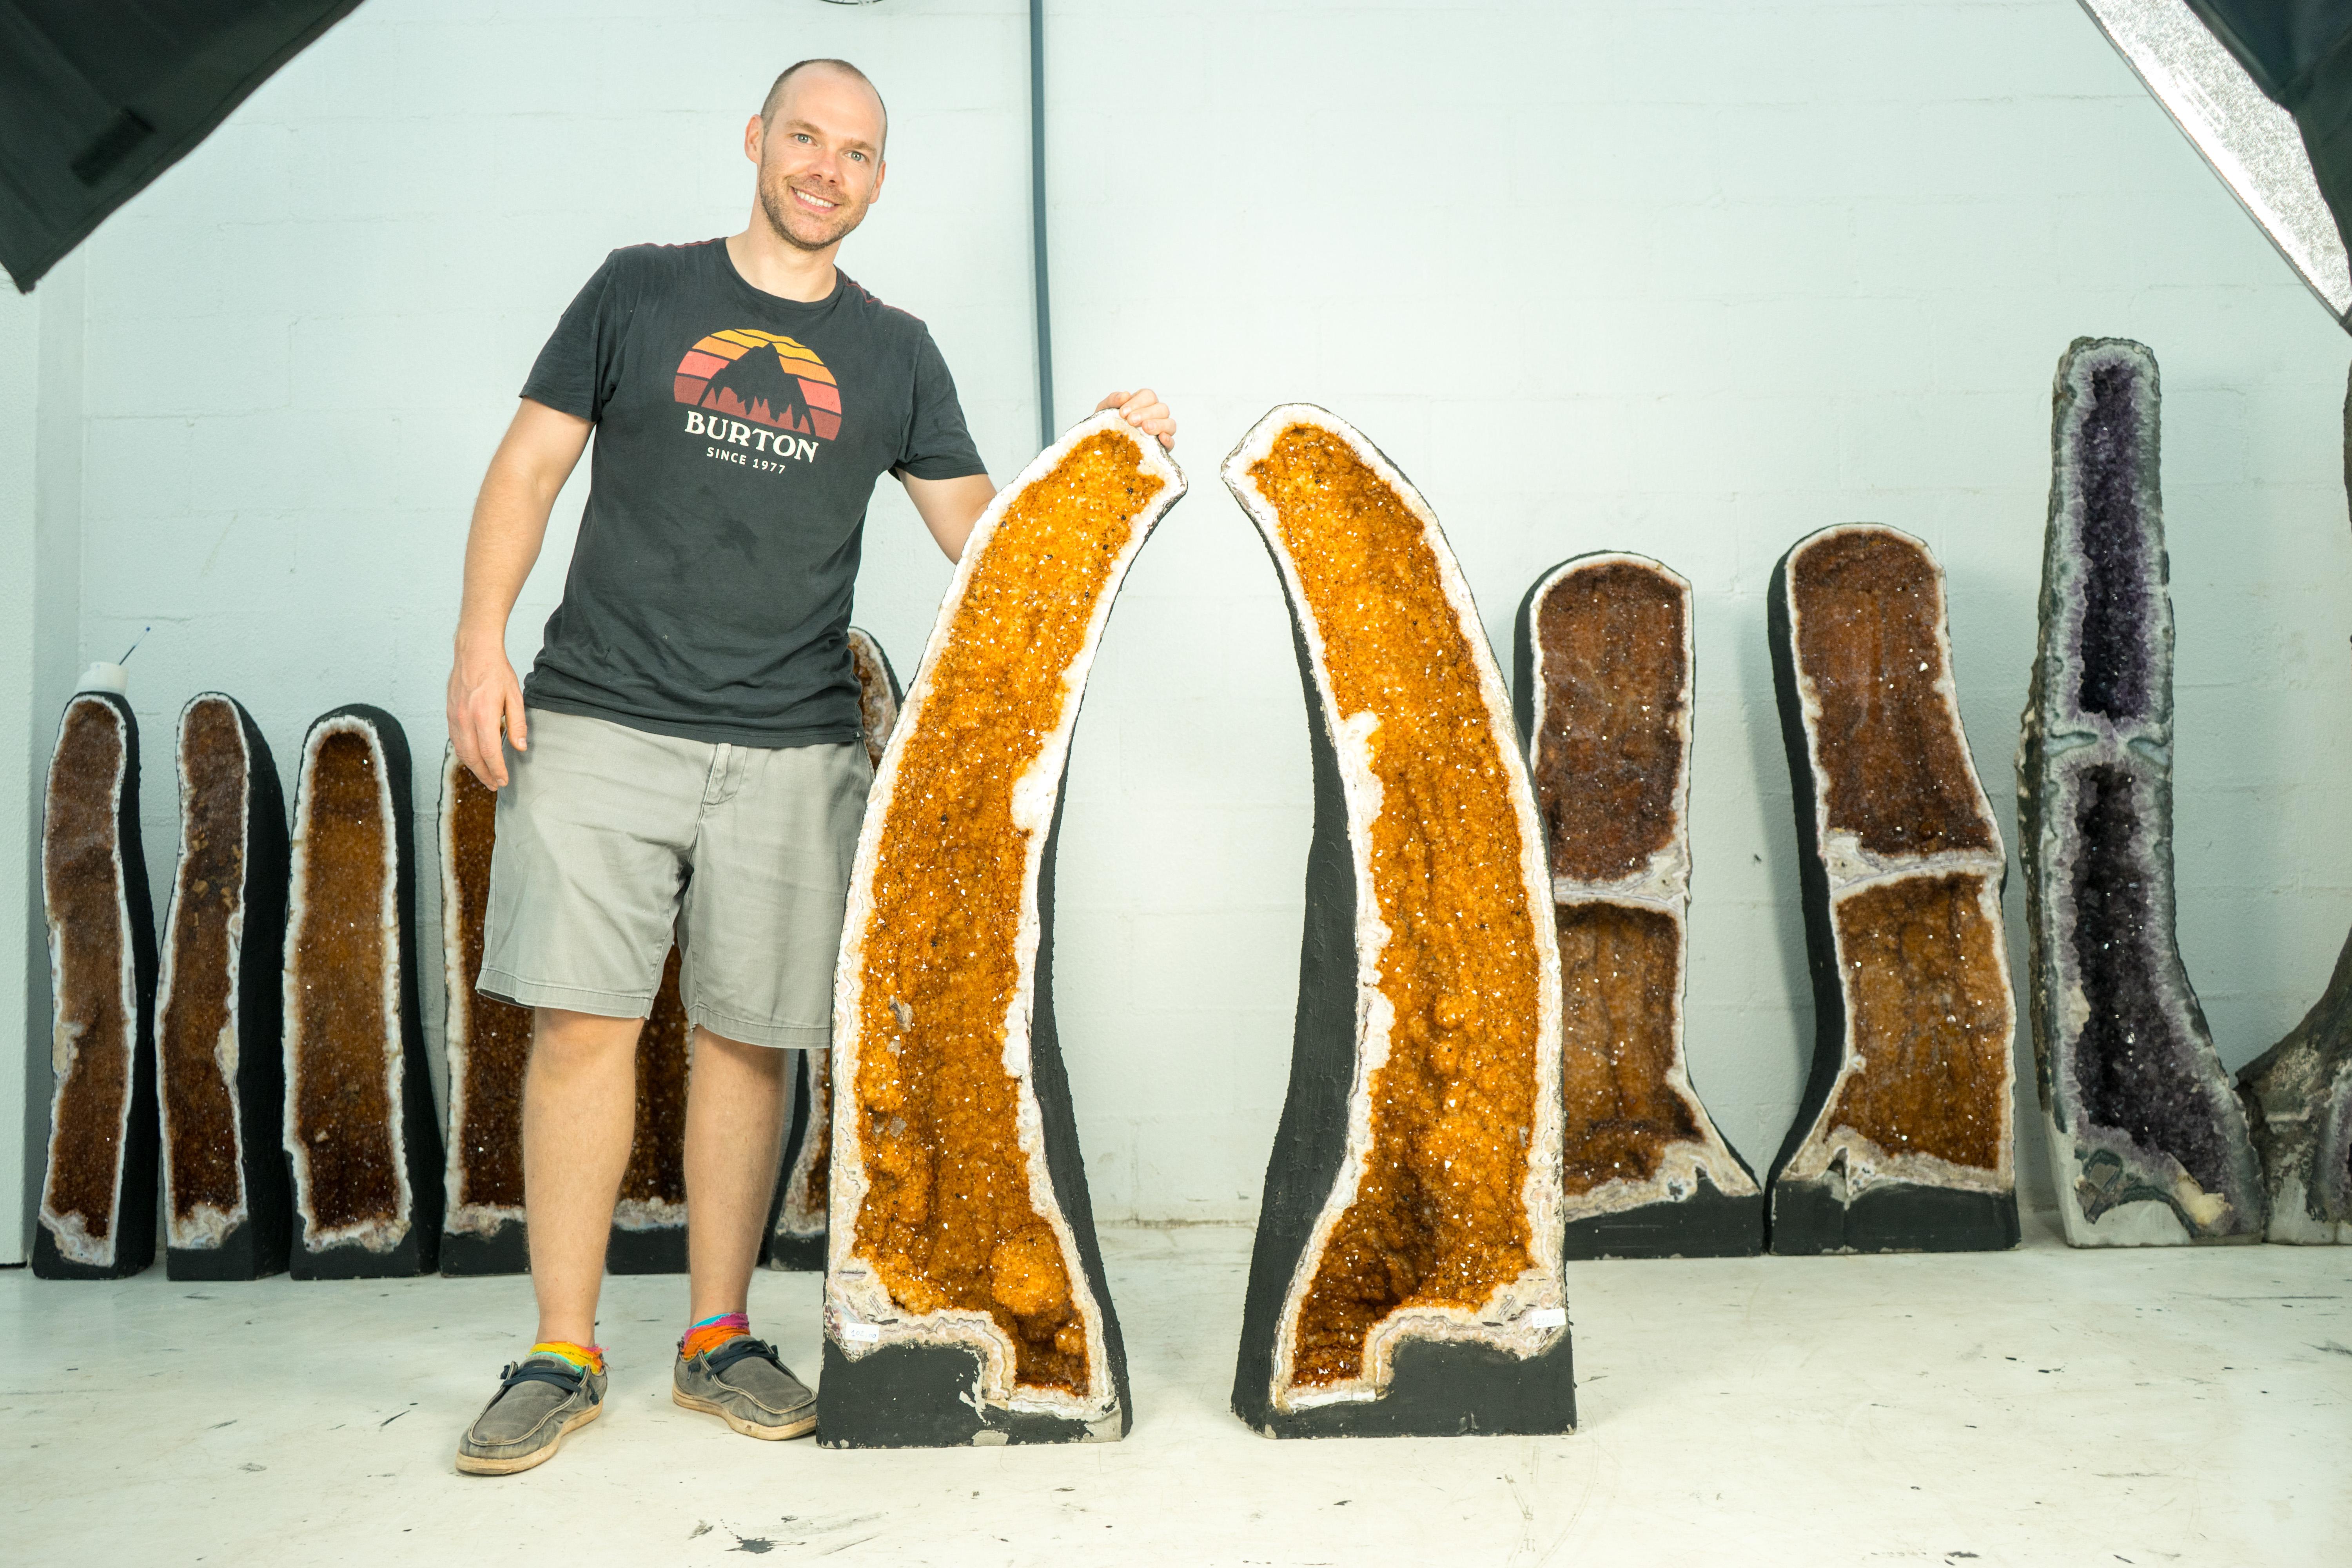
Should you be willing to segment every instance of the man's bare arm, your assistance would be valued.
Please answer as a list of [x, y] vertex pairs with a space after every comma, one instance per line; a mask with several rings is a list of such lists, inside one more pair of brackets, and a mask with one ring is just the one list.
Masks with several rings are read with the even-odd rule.
[[950, 562], [959, 561], [976, 522], [996, 493], [996, 487], [985, 474], [933, 481], [903, 474], [899, 477], [925, 525]]
[[488, 788], [503, 788], [509, 778], [499, 735], [502, 728], [519, 751], [528, 749], [527, 724], [520, 686], [504, 647], [508, 618], [541, 549], [553, 502], [581, 456], [593, 426], [590, 422], [524, 398], [490, 463], [474, 509], [465, 559], [463, 593], [446, 699], [448, 731], [457, 759]]
[[[958, 561], [976, 522], [996, 493], [994, 484], [984, 475], [945, 480], [925, 480], [902, 473], [901, 479], [927, 528], [950, 561]], [[1097, 412], [1118, 409], [1129, 424], [1172, 451], [1177, 426], [1168, 408], [1150, 388], [1132, 393], [1116, 392], [1106, 396], [1097, 406]]]

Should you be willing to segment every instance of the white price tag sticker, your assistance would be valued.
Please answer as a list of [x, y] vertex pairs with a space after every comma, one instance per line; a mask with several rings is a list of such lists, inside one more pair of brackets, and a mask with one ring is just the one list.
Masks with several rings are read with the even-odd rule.
[[844, 1341], [854, 1343], [871, 1343], [878, 1342], [881, 1331], [877, 1325], [859, 1321], [845, 1321], [841, 1326], [841, 1336]]
[[1532, 1327], [1538, 1329], [1550, 1329], [1565, 1326], [1569, 1318], [1565, 1308], [1556, 1306], [1533, 1309], [1527, 1316], [1527, 1321]]

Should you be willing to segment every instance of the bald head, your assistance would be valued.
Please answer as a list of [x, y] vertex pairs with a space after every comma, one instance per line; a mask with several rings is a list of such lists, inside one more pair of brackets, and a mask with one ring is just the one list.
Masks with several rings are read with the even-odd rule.
[[877, 89], [863, 71], [847, 60], [827, 58], [805, 58], [786, 68], [774, 80], [764, 99], [759, 116], [763, 125], [772, 128], [796, 82], [804, 82], [813, 77], [835, 84], [856, 84], [871, 99], [880, 127], [875, 148], [878, 155], [887, 138], [887, 108]]

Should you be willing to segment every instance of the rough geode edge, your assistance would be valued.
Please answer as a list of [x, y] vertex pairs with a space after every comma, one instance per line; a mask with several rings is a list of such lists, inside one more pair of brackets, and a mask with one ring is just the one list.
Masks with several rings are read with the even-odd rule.
[[1686, 1105], [1702, 1135], [1669, 1148], [1659, 1171], [1646, 1181], [1614, 1180], [1582, 1194], [1563, 1194], [1566, 1258], [1754, 1256], [1763, 1249], [1766, 1225], [1764, 1192], [1748, 1163], [1723, 1137], [1689, 1078], [1685, 1033], [1690, 946], [1688, 919], [1691, 873], [1689, 808], [1695, 720], [1696, 657], [1692, 591], [1687, 580], [1654, 558], [1630, 552], [1599, 551], [1570, 557], [1540, 574], [1519, 602], [1514, 623], [1513, 709], [1533, 783], [1548, 696], [1538, 607], [1551, 592], [1585, 570], [1630, 565], [1662, 576], [1678, 594], [1685, 680], [1677, 729], [1682, 751], [1674, 793], [1675, 826], [1672, 844], [1653, 855], [1649, 868], [1609, 883], [1551, 879], [1554, 907], [1596, 902], [1619, 903], [1665, 914], [1675, 922], [1678, 957], [1668, 1089]]
[[[297, 1279], [394, 1278], [430, 1272], [436, 1267], [441, 1218], [443, 1163], [438, 1122], [425, 1062], [417, 972], [411, 755], [398, 719], [372, 704], [351, 704], [322, 714], [306, 733], [299, 770], [289, 872], [289, 910], [283, 962], [283, 1145], [292, 1168], [297, 1229], [289, 1268]], [[390, 869], [383, 916], [398, 973], [384, 979], [387, 1022], [385, 1068], [399, 1211], [391, 1221], [375, 1226], [351, 1226], [317, 1237], [307, 1195], [307, 1156], [295, 1134], [298, 1127], [299, 983], [296, 962], [303, 913], [301, 902], [312, 776], [322, 742], [336, 733], [359, 733], [375, 753]]]
[[[1433, 510], [1387, 456], [1345, 421], [1315, 405], [1290, 404], [1273, 408], [1234, 446], [1220, 472], [1258, 531], [1284, 588], [1307, 704], [1316, 813], [1307, 867], [1300, 981], [1289, 1086], [1269, 1165], [1249, 1279], [1233, 1397], [1234, 1414], [1265, 1436], [1447, 1436], [1468, 1432], [1547, 1434], [1575, 1428], [1572, 1348], [1561, 1274], [1560, 979], [1543, 836], [1513, 728], [1511, 704], [1469, 590]], [[1321, 634], [1280, 536], [1278, 520], [1247, 472], [1287, 427], [1304, 422], [1344, 440], [1419, 519], [1473, 656], [1496, 752], [1514, 778], [1523, 840], [1522, 866], [1539, 966], [1536, 1111], [1524, 1189], [1534, 1268], [1500, 1287], [1481, 1312], [1452, 1308], [1394, 1312], [1367, 1335], [1365, 1384], [1300, 1401], [1286, 1395], [1294, 1317], [1332, 1227], [1350, 1201], [1370, 1145], [1369, 1074], [1385, 1056], [1385, 1028], [1359, 995], [1376, 989], [1360, 978], [1380, 945], [1377, 900], [1358, 898], [1369, 879], [1370, 822], [1364, 740], [1338, 719]]]
[[185, 766], [185, 732], [200, 704], [225, 703], [236, 718], [245, 761], [243, 876], [229, 936], [228, 1009], [236, 1035], [225, 1068], [232, 1111], [241, 1195], [237, 1210], [197, 1228], [183, 1228], [171, 1198], [171, 1104], [159, 1057], [156, 1077], [163, 1148], [167, 1277], [175, 1280], [231, 1281], [268, 1277], [286, 1270], [294, 1231], [290, 1175], [282, 1153], [283, 1061], [280, 1050], [283, 992], [280, 979], [289, 887], [290, 846], [282, 785], [267, 740], [245, 707], [225, 692], [203, 691], [189, 699], [181, 710], [174, 754], [179, 776], [181, 845], [165, 919], [155, 1041], [161, 1052], [177, 963], [177, 913], [185, 874], [192, 791]]
[[[2053, 382], [2053, 459], [2034, 659], [2016, 760], [2021, 866], [2026, 884], [2029, 1005], [2042, 1117], [2064, 1237], [2076, 1247], [2258, 1240], [2265, 1219], [2262, 1174], [2246, 1115], [2221, 1062], [2177, 945], [2174, 867], [2170, 843], [2174, 636], [2160, 496], [2160, 380], [2153, 353], [2133, 340], [2076, 338], [2061, 357]], [[2147, 977], [2231, 1166], [2223, 1192], [2208, 1193], [2173, 1152], [2090, 1120], [2078, 1077], [2088, 1005], [2076, 947], [2083, 923], [2074, 885], [2081, 865], [2080, 791], [2094, 768], [2127, 778], [2137, 799], [2129, 847], [2147, 895], [2147, 950], [2157, 972]], [[2129, 572], [2143, 614], [2126, 628], [2137, 665], [2136, 714], [2121, 717], [2082, 700], [2090, 664], [2084, 647], [2099, 564], [2087, 536], [2093, 489], [2104, 480], [2127, 486], [2138, 527], [2130, 561], [2105, 569]], [[2090, 426], [2100, 413], [2095, 379], [2121, 372], [2129, 384], [2126, 450], [2096, 451]]]
[[[772, 1268], [791, 1271], [821, 1271], [825, 1268], [829, 1195], [814, 1175], [817, 1163], [830, 1152], [831, 1064], [829, 1049], [798, 1051], [792, 1077], [793, 1101], [782, 1165], [782, 1173], [768, 1227], [762, 1259]], [[859, 686], [861, 735], [871, 763], [877, 768], [905, 698], [899, 679], [877, 637], [855, 625], [847, 629], [846, 642]]]
[[[1874, 1176], [1866, 1184], [1848, 1182], [1830, 1169], [1835, 1157], [1869, 1142], [1860, 1137], [1833, 1148], [1825, 1119], [1854, 1062], [1834, 908], [1846, 894], [1913, 876], [1976, 875], [1980, 909], [1996, 937], [1992, 951], [2008, 997], [2011, 1042], [2015, 1027], [2014, 984], [2009, 972], [2000, 901], [2007, 858], [1959, 718], [1943, 568], [1922, 541], [1885, 525], [1859, 523], [1825, 527], [1797, 541], [1775, 563], [1767, 595], [1768, 642], [1797, 829], [1801, 896], [1816, 1018], [1814, 1056], [1795, 1119], [1767, 1177], [1768, 1247], [1774, 1254], [1805, 1256], [1831, 1252], [2005, 1250], [2021, 1239], [2014, 1176], [2014, 1054], [2006, 1051], [1999, 1106], [1999, 1168], [1989, 1173], [1925, 1155], [1891, 1155], [1873, 1145], [1860, 1150]], [[1790, 570], [1811, 547], [1862, 531], [1889, 535], [1919, 552], [1932, 570], [1938, 597], [1934, 634], [1943, 669], [1937, 691], [1990, 843], [1987, 849], [1920, 856], [1880, 856], [1830, 842], [1827, 797], [1814, 757], [1819, 700], [1797, 662], [1797, 616]]]
[[[117, 775], [110, 784], [116, 901], [122, 923], [120, 981], [124, 1018], [132, 1030], [117, 1161], [114, 1205], [102, 1250], [75, 1234], [74, 1217], [53, 1211], [48, 1198], [55, 1168], [58, 1100], [68, 1073], [57, 1069], [51, 1095], [49, 1149], [46, 1150], [31, 1261], [36, 1278], [57, 1279], [114, 1279], [140, 1273], [153, 1261], [160, 1139], [152, 1026], [159, 960], [140, 832], [138, 730], [129, 700], [112, 692], [82, 691], [68, 700], [58, 724], [59, 746], [75, 708], [87, 701], [105, 708], [121, 738]], [[42, 869], [43, 909], [50, 965], [53, 1028], [52, 1063], [56, 1062], [54, 1005], [63, 990], [66, 934], [47, 881], [48, 803], [58, 788], [56, 752], [45, 779]]]
[[856, 1084], [864, 944], [879, 843], [907, 742], [919, 730], [939, 655], [998, 524], [1018, 498], [1046, 478], [1078, 444], [1103, 431], [1123, 434], [1163, 488], [1141, 510], [1101, 590], [1081, 649], [1066, 671], [1063, 717], [1017, 793], [1032, 812], [1051, 803], [1047, 820], [1033, 823], [1016, 951], [1018, 984], [1007, 1011], [1007, 1066], [1028, 1079], [1016, 1126], [1029, 1171], [1031, 1202], [1076, 1268], [1071, 1270], [1072, 1299], [1087, 1328], [1089, 1386], [1084, 1394], [1020, 1388], [1013, 1381], [1014, 1350], [985, 1314], [956, 1310], [902, 1315], [877, 1276], [856, 1256], [856, 1222], [866, 1189], [855, 1092], [834, 1093], [829, 1211], [848, 1217], [829, 1229], [818, 1437], [824, 1447], [924, 1447], [1118, 1440], [1131, 1427], [1132, 1409], [1122, 1340], [1101, 1261], [1052, 1005], [1053, 878], [1070, 748], [1088, 675], [1119, 587], [1151, 532], [1186, 491], [1184, 476], [1154, 439], [1136, 432], [1113, 410], [1076, 425], [998, 492], [967, 540], [873, 785], [854, 866], [835, 982], [832, 1074], [835, 1087]]
[[437, 820], [442, 922], [442, 962], [445, 997], [443, 1047], [446, 1073], [446, 1130], [445, 1139], [444, 1220], [439, 1259], [440, 1272], [452, 1277], [494, 1276], [528, 1272], [528, 1233], [523, 1205], [467, 1202], [465, 1156], [474, 1026], [483, 1000], [465, 965], [464, 896], [456, 837], [459, 797], [467, 771], [448, 744], [442, 763]]

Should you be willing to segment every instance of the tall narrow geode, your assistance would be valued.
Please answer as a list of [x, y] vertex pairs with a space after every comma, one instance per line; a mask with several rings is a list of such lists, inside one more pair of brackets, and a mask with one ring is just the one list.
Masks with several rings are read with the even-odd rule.
[[2261, 1173], [2242, 1111], [2176, 948], [2171, 827], [2172, 628], [2158, 475], [2159, 382], [2153, 354], [2129, 340], [2082, 338], [2070, 344], [2057, 369], [2039, 638], [2017, 761], [2021, 858], [2027, 889], [2030, 1005], [2041, 1097], [2064, 1236], [2075, 1247], [2259, 1239], [2264, 1219]]
[[1753, 1256], [1764, 1245], [1764, 1195], [1751, 1171], [1718, 1132], [1690, 1081], [1683, 1043], [1691, 861], [1688, 826], [1694, 652], [1689, 584], [1659, 563], [1640, 555], [1607, 552], [1573, 558], [1542, 575], [1521, 602], [1514, 631], [1514, 700], [1549, 852], [1563, 993], [1564, 1207], [1568, 1258]]
[[519, 1273], [529, 1269], [521, 1140], [521, 1101], [534, 1026], [531, 1010], [478, 993], [477, 986], [483, 960], [491, 864], [495, 848], [497, 795], [449, 751], [444, 754], [439, 819], [445, 994], [445, 1043], [449, 1103], [441, 1272], [454, 1277]]
[[1222, 474], [1261, 532], [1288, 598], [1307, 705], [1317, 811], [1307, 865], [1299, 994], [1289, 1091], [1271, 1158], [1244, 1308], [1233, 1408], [1259, 1432], [1275, 1436], [1558, 1433], [1574, 1426], [1573, 1373], [1562, 1286], [1561, 984], [1541, 826], [1515, 736], [1507, 695], [1468, 590], [1433, 514], [1402, 475], [1361, 435], [1326, 410], [1298, 404], [1273, 409], [1227, 458]]
[[1156, 522], [1184, 491], [1182, 475], [1154, 442], [1109, 413], [1085, 421], [1047, 449], [991, 502], [966, 545], [873, 788], [854, 867], [835, 988], [830, 1231], [819, 1439], [831, 1447], [1075, 1441], [1123, 1436], [1130, 1422], [1124, 1353], [1098, 1254], [1052, 1006], [1053, 866], [1064, 776], [1081, 694], [1117, 589]]
[[[793, 1100], [780, 1182], [763, 1256], [770, 1268], [797, 1271], [821, 1270], [825, 1267], [832, 1103], [829, 1050], [797, 1050]], [[845, 637], [859, 689], [861, 737], [872, 765], [877, 770], [904, 698], [898, 679], [877, 638], [853, 626]]]
[[168, 1276], [180, 1280], [244, 1280], [284, 1271], [292, 1237], [292, 1201], [281, 1133], [284, 1096], [281, 980], [289, 891], [289, 840], [282, 785], [265, 738], [243, 707], [224, 694], [206, 691], [191, 700], [180, 712], [177, 739], [179, 849], [164, 938], [157, 1034]]
[[2003, 1249], [2018, 1242], [2011, 1107], [2015, 1014], [2002, 932], [2003, 847], [1968, 751], [1952, 679], [1943, 574], [1922, 542], [1891, 528], [1852, 524], [1820, 531], [1795, 544], [1775, 567], [1767, 598], [1769, 644], [1797, 820], [1801, 889], [1817, 1020], [1814, 1061], [1793, 1127], [1769, 1173], [1769, 1246], [1776, 1254]]
[[305, 738], [297, 798], [284, 973], [285, 1147], [292, 1163], [298, 1230], [289, 1267], [297, 1279], [382, 1278], [428, 1272], [436, 1266], [443, 1204], [441, 1141], [425, 1059], [417, 982], [410, 755], [399, 721], [380, 709], [354, 704], [320, 716]]
[[152, 914], [140, 837], [138, 729], [128, 701], [111, 692], [82, 692], [67, 703], [47, 778], [42, 837], [42, 894], [51, 973], [53, 1088], [47, 1150], [34, 1240], [34, 1273], [44, 1279], [116, 1279], [138, 1273], [152, 1262], [158, 1148], [156, 1090], [152, 1041], [158, 962]]

